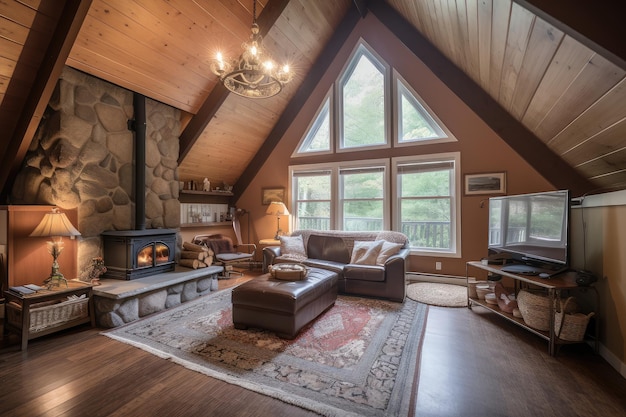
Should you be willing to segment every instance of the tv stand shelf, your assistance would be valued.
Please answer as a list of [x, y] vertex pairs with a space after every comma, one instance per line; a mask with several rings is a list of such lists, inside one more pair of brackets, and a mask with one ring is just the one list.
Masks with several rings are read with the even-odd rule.
[[[470, 270], [474, 268], [512, 279], [515, 287], [514, 289], [516, 296], [523, 284], [532, 285], [545, 290], [551, 300], [550, 317], [550, 331], [541, 331], [528, 326], [522, 318], [518, 318], [509, 313], [500, 310], [497, 305], [493, 305], [479, 299], [470, 297], [468, 292], [468, 308], [471, 309], [473, 305], [477, 305], [489, 310], [540, 337], [548, 341], [548, 351], [551, 356], [555, 356], [557, 345], [565, 344], [578, 343], [583, 342], [571, 342], [562, 340], [557, 337], [554, 330], [555, 314], [554, 301], [560, 298], [563, 291], [572, 291], [586, 289], [593, 291], [595, 295], [595, 301], [596, 309], [598, 306], [598, 295], [595, 287], [579, 287], [575, 281], [576, 273], [572, 271], [566, 271], [553, 275], [549, 278], [542, 278], [532, 275], [520, 275], [502, 271], [502, 266], [498, 265], [484, 264], [478, 261], [471, 261], [466, 263], [466, 278], [469, 284]], [[597, 352], [599, 342], [598, 333], [599, 326], [596, 317], [595, 330], [596, 328], [595, 341], [595, 348]]]

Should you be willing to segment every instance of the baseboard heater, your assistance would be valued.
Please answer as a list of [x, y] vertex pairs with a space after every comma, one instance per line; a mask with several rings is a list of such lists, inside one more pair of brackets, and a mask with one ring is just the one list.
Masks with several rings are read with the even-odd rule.
[[451, 284], [462, 285], [466, 285], [466, 276], [460, 276], [441, 274], [437, 274], [417, 272], [407, 272], [406, 277], [407, 281], [414, 282], [434, 282]]

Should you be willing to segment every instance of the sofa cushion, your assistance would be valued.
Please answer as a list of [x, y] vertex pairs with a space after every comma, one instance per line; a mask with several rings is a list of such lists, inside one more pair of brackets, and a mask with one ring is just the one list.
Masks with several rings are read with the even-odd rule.
[[384, 241], [381, 249], [376, 260], [376, 264], [380, 265], [384, 265], [388, 258], [392, 256], [397, 254], [404, 245], [400, 243], [395, 243]]
[[345, 264], [343, 263], [336, 262], [318, 259], [311, 259], [309, 258], [302, 262], [305, 265], [309, 267], [318, 268], [328, 270], [334, 272], [338, 274], [341, 279], [342, 277]]
[[353, 264], [373, 265], [377, 263], [376, 262], [381, 249], [382, 249], [384, 241], [355, 241], [350, 263]]
[[302, 237], [303, 236], [279, 236], [280, 243], [281, 249], [281, 254], [285, 255], [289, 254], [294, 255], [306, 256], [306, 253]]
[[301, 262], [307, 258], [302, 236], [279, 236], [281, 251], [281, 257], [283, 261]]
[[350, 253], [343, 239], [337, 236], [328, 236], [311, 234], [309, 237], [307, 243], [307, 252], [308, 258], [315, 259], [320, 259], [347, 264], [350, 260]]
[[344, 266], [343, 272], [343, 276], [347, 281], [356, 280], [364, 281], [381, 282], [385, 281], [385, 267], [377, 265], [363, 265], [349, 264]]

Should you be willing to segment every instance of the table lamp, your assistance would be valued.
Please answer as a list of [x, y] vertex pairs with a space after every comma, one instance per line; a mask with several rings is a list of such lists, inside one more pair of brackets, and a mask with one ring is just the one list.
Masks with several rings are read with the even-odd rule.
[[280, 235], [282, 235], [282, 231], [280, 228], [280, 215], [288, 215], [290, 214], [284, 203], [272, 201], [269, 205], [266, 211], [266, 215], [275, 215], [277, 218], [277, 231], [274, 239], [278, 240]]
[[32, 237], [51, 237], [52, 239], [47, 242], [48, 252], [53, 256], [53, 261], [50, 276], [43, 282], [50, 287], [54, 285], [59, 286], [62, 280], [67, 286], [67, 281], [63, 275], [59, 270], [59, 265], [57, 259], [63, 249], [63, 245], [62, 236], [72, 236], [70, 237], [80, 236], [80, 232], [71, 224], [65, 213], [61, 213], [56, 207], [50, 212], [45, 214], [43, 218], [39, 224], [29, 236]]

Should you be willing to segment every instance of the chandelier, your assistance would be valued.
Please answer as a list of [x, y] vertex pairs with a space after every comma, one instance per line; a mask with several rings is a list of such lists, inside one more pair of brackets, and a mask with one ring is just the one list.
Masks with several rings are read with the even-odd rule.
[[211, 71], [218, 76], [226, 88], [232, 92], [241, 96], [251, 98], [266, 98], [274, 96], [280, 92], [285, 84], [291, 81], [294, 76], [288, 65], [278, 67], [262, 48], [262, 37], [259, 33], [259, 28], [256, 22], [256, 0], [253, 2], [253, 20], [251, 31], [250, 41], [242, 43], [243, 52], [239, 58], [228, 61], [223, 58], [222, 54], [218, 52], [216, 58], [210, 64]]

